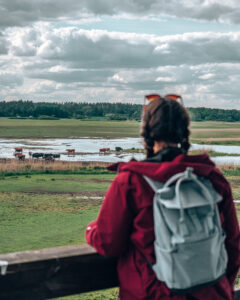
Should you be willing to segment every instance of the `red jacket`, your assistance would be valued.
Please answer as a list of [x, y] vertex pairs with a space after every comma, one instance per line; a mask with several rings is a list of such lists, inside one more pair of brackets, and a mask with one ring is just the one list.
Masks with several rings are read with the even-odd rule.
[[[176, 157], [173, 161], [169, 162], [156, 163], [150, 162], [138, 162], [120, 163], [118, 166], [119, 172], [112, 183], [107, 193], [98, 217], [96, 221], [90, 223], [86, 231], [86, 236], [87, 242], [95, 248], [101, 254], [107, 256], [118, 256], [118, 273], [120, 285], [120, 299], [129, 300], [152, 299], [161, 299], [165, 300], [169, 299], [180, 300], [186, 299], [205, 300], [229, 300], [233, 298], [234, 281], [240, 265], [240, 235], [238, 222], [232, 196], [230, 185], [206, 154], [197, 156], [189, 156], [181, 154]], [[148, 262], [148, 261], [155, 262], [155, 257], [153, 243], [154, 239], [153, 216], [153, 192], [142, 176], [143, 174], [153, 179], [161, 182], [165, 182], [172, 176], [177, 173], [184, 171], [188, 165], [193, 167], [196, 174], [210, 179], [214, 187], [223, 196], [223, 201], [220, 202], [219, 207], [222, 226], [226, 233], [226, 247], [229, 259], [226, 276], [214, 285], [206, 287], [194, 292], [190, 295], [186, 296], [173, 295], [163, 282], [158, 281]], [[116, 165], [112, 165], [111, 170], [116, 169]]]

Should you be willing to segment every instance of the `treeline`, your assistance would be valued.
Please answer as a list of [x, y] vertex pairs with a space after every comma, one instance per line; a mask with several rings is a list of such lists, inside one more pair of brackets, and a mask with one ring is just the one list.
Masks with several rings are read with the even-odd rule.
[[200, 107], [198, 108], [188, 108], [189, 113], [193, 121], [210, 121], [208, 120], [216, 121], [235, 122], [239, 122], [240, 120], [240, 110], [230, 109], [232, 110], [216, 109]]
[[[21, 118], [53, 119], [64, 118], [69, 118], [84, 119], [95, 118], [113, 120], [141, 120], [142, 105], [136, 104], [108, 103], [77, 103], [73, 102], [59, 103], [40, 102], [36, 103], [31, 101], [21, 101], [12, 101], [10, 102], [0, 101], [0, 117]], [[240, 110], [232, 110], [214, 109], [201, 107], [195, 108], [188, 108], [192, 121], [218, 121], [235, 122], [240, 121]]]

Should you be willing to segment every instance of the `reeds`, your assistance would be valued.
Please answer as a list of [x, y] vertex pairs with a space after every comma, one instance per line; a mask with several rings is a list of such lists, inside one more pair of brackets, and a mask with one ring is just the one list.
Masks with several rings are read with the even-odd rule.
[[[98, 170], [102, 170], [112, 163], [107, 162], [95, 161], [97, 162], [89, 161], [76, 161], [78, 162], [56, 160], [48, 162], [41, 160], [28, 159], [24, 161], [20, 161], [16, 159], [0, 159], [0, 173], [8, 173], [21, 172], [25, 173], [33, 171], [39, 171], [40, 173], [55, 172], [74, 172], [82, 170], [88, 168], [86, 169]], [[223, 172], [240, 172], [240, 166], [232, 164], [225, 164], [216, 166]]]
[[0, 159], [0, 172], [4, 173], [5, 172], [9, 172], [36, 171], [34, 170], [43, 171], [69, 171], [77, 171], [82, 168], [87, 167], [92, 168], [105, 167], [109, 165], [111, 163], [103, 162], [90, 162], [80, 161], [76, 162], [64, 161], [57, 160], [48, 162], [41, 160], [28, 159], [24, 161], [19, 161], [15, 159]]

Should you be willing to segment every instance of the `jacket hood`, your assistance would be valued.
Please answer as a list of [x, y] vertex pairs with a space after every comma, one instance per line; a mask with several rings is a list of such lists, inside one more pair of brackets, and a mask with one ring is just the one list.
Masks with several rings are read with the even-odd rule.
[[208, 154], [197, 155], [191, 156], [183, 154], [179, 154], [175, 159], [170, 162], [161, 162], [155, 163], [157, 162], [135, 161], [131, 161], [126, 163], [122, 162], [109, 166], [108, 169], [112, 171], [124, 172], [128, 171], [140, 174], [141, 175], [146, 175], [154, 180], [164, 182], [168, 180], [172, 176], [177, 173], [183, 172], [188, 167], [192, 167], [197, 175], [205, 177], [208, 177], [212, 171], [220, 173], [216, 168], [214, 163], [209, 158]]

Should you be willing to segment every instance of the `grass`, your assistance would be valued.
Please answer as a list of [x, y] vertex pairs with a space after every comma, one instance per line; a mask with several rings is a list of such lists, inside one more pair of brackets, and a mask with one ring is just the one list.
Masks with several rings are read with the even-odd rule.
[[126, 137], [139, 137], [139, 122], [133, 121], [124, 122], [118, 121], [87, 121], [71, 119], [51, 120], [15, 120], [3, 118], [0, 121], [0, 137], [17, 138], [47, 138], [52, 137], [59, 138], [92, 137], [103, 137], [107, 138]]
[[118, 288], [113, 288], [115, 289], [111, 289], [99, 291], [87, 293], [86, 294], [76, 295], [70, 297], [56, 298], [59, 300], [118, 300]]
[[[89, 137], [115, 138], [124, 137], [139, 137], [140, 123], [136, 121], [110, 121], [102, 120], [98, 121], [90, 120], [63, 119], [59, 120], [38, 120], [14, 119], [0, 118], [0, 138], [66, 138]], [[240, 145], [240, 141], [235, 139], [240, 139], [240, 122], [233, 123], [221, 122], [192, 122], [191, 129], [192, 134], [191, 137], [193, 141], [205, 142], [205, 140], [209, 143], [215, 142], [208, 139], [229, 139], [225, 143], [229, 144], [233, 142]], [[222, 143], [225, 141], [215, 141]]]
[[[17, 176], [7, 176], [0, 180], [0, 237], [1, 241], [0, 252], [4, 253], [18, 251], [39, 249], [49, 247], [54, 247], [64, 245], [71, 245], [85, 243], [85, 229], [88, 223], [96, 218], [104, 196], [105, 192], [115, 175], [114, 173], [102, 174], [100, 170], [98, 174], [91, 174], [91, 169], [88, 174], [33, 174], [27, 177], [23, 175]], [[68, 300], [83, 299], [81, 300], [117, 299], [118, 288], [62, 298]]]
[[192, 138], [191, 143], [203, 145], [222, 145], [235, 146], [239, 146], [240, 144], [240, 140], [211, 140], [201, 139], [203, 140], [199, 139], [193, 139]]
[[[207, 152], [210, 157], [225, 156], [236, 156], [236, 157], [240, 156], [240, 154], [232, 153], [217, 152], [211, 149], [200, 149], [196, 150], [193, 150], [188, 153], [191, 155], [199, 155]], [[143, 149], [131, 148], [129, 149], [123, 149], [119, 152], [124, 153], [145, 153], [145, 150]], [[118, 151], [113, 151], [116, 152]]]
[[[27, 250], [31, 250], [49, 247], [54, 247], [62, 245], [69, 245], [85, 243], [84, 231], [88, 223], [96, 218], [105, 193], [111, 181], [114, 177], [115, 173], [102, 174], [103, 169], [85, 168], [85, 174], [34, 174], [35, 169], [31, 175], [14, 175], [14, 169], [12, 169], [12, 176], [4, 176], [0, 182], [0, 237], [1, 241], [0, 252], [2, 253]], [[118, 288], [88, 293], [69, 297], [59, 298], [58, 300], [118, 300]], [[222, 167], [222, 169], [232, 185], [235, 198], [240, 196], [240, 168], [231, 165]], [[67, 165], [72, 173], [73, 165]], [[65, 168], [63, 172], [69, 171]], [[55, 171], [61, 172], [61, 169]]]
[[96, 218], [100, 206], [104, 195], [115, 174], [91, 175], [72, 175], [68, 177], [64, 174], [62, 175], [33, 175], [27, 178], [25, 176], [9, 177], [0, 181], [0, 238], [2, 241], [0, 248], [1, 253], [31, 249], [37, 249], [71, 244], [84, 243], [84, 230], [89, 222]]
[[207, 153], [210, 157], [227, 156], [236, 156], [236, 157], [240, 156], [240, 154], [232, 153], [217, 152], [211, 149], [200, 149], [196, 150], [193, 150], [189, 152], [189, 155], [199, 155], [205, 153]]
[[23, 176], [15, 176], [7, 177], [3, 180], [0, 180], [0, 192], [15, 192], [38, 193], [77, 193], [97, 191], [103, 191], [107, 188], [114, 175], [110, 174], [101, 175], [101, 180], [104, 180], [104, 182], [97, 182], [96, 176], [100, 175], [88, 175], [90, 174], [81, 175], [73, 174], [68, 176], [59, 174], [47, 174], [43, 175], [39, 175]]

